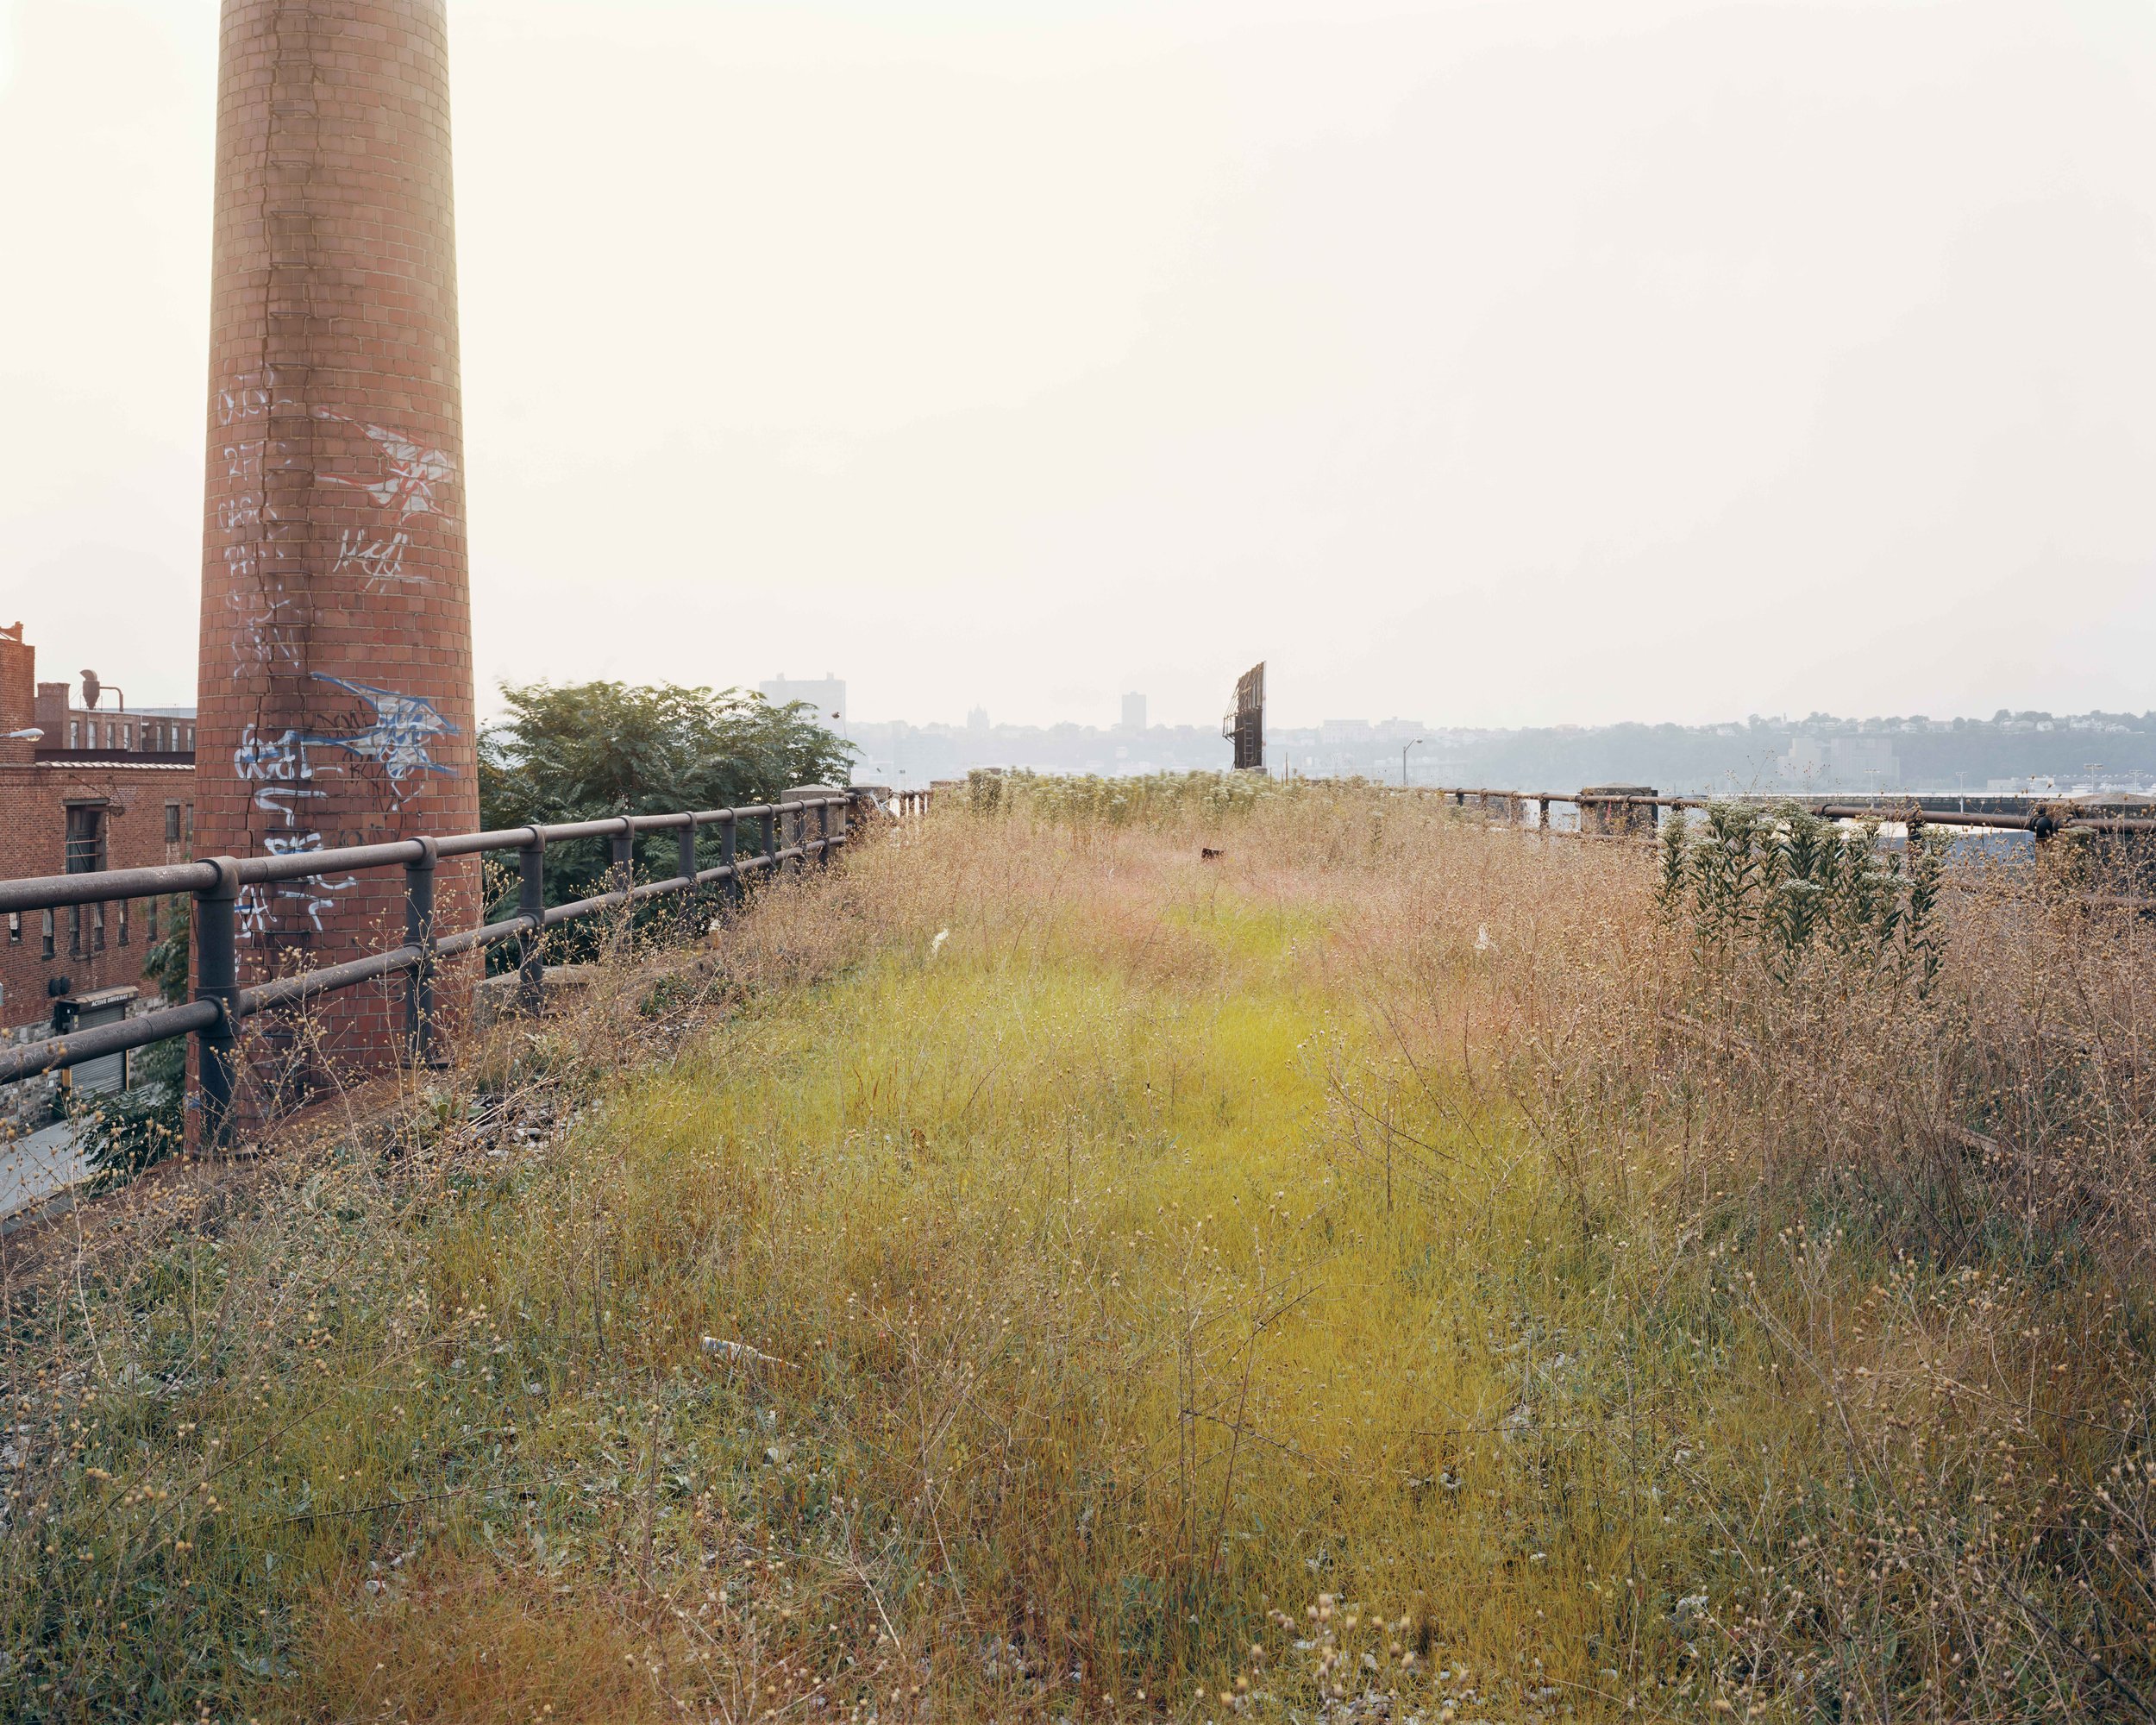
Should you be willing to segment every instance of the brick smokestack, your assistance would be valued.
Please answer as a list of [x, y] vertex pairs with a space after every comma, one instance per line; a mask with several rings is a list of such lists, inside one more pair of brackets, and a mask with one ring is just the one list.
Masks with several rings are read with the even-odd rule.
[[[224, 0], [222, 15], [197, 756], [197, 855], [249, 856], [472, 830], [477, 824], [473, 669], [465, 533], [445, 0]], [[240, 905], [243, 979], [339, 961], [402, 938], [401, 872], [250, 890]], [[329, 1064], [379, 1065], [394, 1054], [394, 994], [360, 988], [317, 1010], [329, 1034], [287, 1057], [281, 1082], [319, 1083]], [[469, 863], [442, 868], [438, 895], [445, 929], [473, 918], [476, 875]], [[255, 1051], [261, 1075], [280, 1032]]]
[[[33, 761], [39, 740], [10, 735], [33, 727], [36, 722], [34, 648], [25, 642], [22, 623], [0, 628], [0, 762], [27, 764]], [[65, 738], [53, 739], [56, 746]]]

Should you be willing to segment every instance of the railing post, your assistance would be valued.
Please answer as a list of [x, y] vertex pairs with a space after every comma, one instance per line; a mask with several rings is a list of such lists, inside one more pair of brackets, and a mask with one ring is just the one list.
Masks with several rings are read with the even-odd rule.
[[614, 880], [613, 890], [627, 892], [634, 884], [634, 830], [627, 815], [622, 818], [622, 831], [611, 838], [611, 858]]
[[768, 880], [777, 873], [777, 851], [778, 813], [768, 806], [764, 812], [759, 817], [762, 852], [766, 861], [765, 875]]
[[696, 884], [697, 867], [697, 829], [693, 815], [678, 831], [677, 873], [686, 881], [681, 894], [680, 918], [684, 937], [693, 939], [701, 931], [699, 926], [699, 892]]
[[[721, 825], [721, 862], [730, 870], [736, 869], [737, 818], [730, 809]], [[723, 883], [722, 894], [724, 901], [730, 908], [738, 907], [743, 900], [743, 887], [736, 873], [730, 873]]]
[[818, 869], [829, 866], [831, 804], [827, 800], [819, 802], [817, 807], [818, 826], [818, 846], [816, 862]]
[[436, 1054], [436, 1012], [435, 896], [437, 846], [433, 837], [423, 836], [415, 841], [421, 848], [420, 856], [405, 865], [405, 944], [417, 948], [418, 957], [408, 975], [406, 994], [407, 1063], [417, 1069], [441, 1064]]
[[196, 894], [193, 916], [196, 948], [196, 1000], [216, 1002], [220, 1015], [215, 1023], [197, 1032], [197, 1082], [202, 1116], [201, 1143], [205, 1150], [224, 1144], [229, 1132], [236, 1075], [236, 1041], [238, 999], [235, 905], [240, 888], [238, 862], [229, 856], [210, 859], [218, 878], [214, 885]]
[[535, 1014], [542, 1009], [544, 997], [543, 919], [545, 906], [543, 835], [536, 825], [530, 829], [531, 838], [520, 853], [519, 916], [529, 920], [527, 931], [520, 938], [518, 1003], [521, 1011]]

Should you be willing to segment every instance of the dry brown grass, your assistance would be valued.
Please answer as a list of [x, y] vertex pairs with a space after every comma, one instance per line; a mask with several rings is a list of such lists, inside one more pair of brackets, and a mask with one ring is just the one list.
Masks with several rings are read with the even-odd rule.
[[564, 1595], [508, 1566], [473, 1559], [432, 1562], [382, 1603], [325, 1589], [310, 1614], [313, 1629], [295, 1713], [338, 1718], [385, 1717], [424, 1724], [468, 1720], [653, 1722], [680, 1716], [666, 1699], [664, 1675], [637, 1657], [650, 1644], [634, 1604], [584, 1594]]

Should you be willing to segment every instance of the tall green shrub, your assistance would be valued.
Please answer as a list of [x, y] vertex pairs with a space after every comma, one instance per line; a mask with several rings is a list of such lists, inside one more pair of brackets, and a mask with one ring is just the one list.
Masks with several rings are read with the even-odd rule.
[[[483, 731], [478, 749], [481, 820], [488, 829], [766, 803], [797, 783], [846, 782], [854, 749], [821, 724], [809, 703], [773, 704], [756, 693], [666, 684], [639, 686], [603, 681], [559, 686], [543, 682], [501, 686], [508, 716]], [[591, 840], [548, 848], [545, 865], [549, 902], [564, 902], [602, 892], [611, 854], [605, 840]], [[676, 838], [671, 832], [638, 837], [636, 856], [640, 875], [669, 875], [676, 869]], [[716, 828], [701, 835], [705, 867], [715, 861]], [[494, 906], [505, 915], [514, 897], [513, 888]]]
[[1680, 812], [1664, 825], [1657, 900], [1665, 919], [1689, 924], [1699, 955], [1725, 962], [1742, 955], [1787, 980], [1811, 953], [1827, 951], [1915, 974], [1927, 985], [1937, 971], [1945, 940], [1939, 903], [1944, 873], [1945, 837], [1918, 828], [1901, 853], [1881, 851], [1876, 822], [1846, 829], [1793, 802], [1771, 808], [1721, 802], [1710, 806], [1696, 827]]

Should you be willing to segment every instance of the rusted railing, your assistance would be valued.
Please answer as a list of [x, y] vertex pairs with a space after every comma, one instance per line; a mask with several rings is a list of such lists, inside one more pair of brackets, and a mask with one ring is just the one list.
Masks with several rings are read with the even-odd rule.
[[1728, 801], [1771, 806], [1793, 803], [1826, 819], [1898, 822], [1913, 827], [1933, 826], [2027, 831], [2041, 840], [2061, 831], [2115, 832], [2156, 832], [2156, 819], [2088, 814], [2063, 801], [2041, 803], [2026, 812], [1981, 812], [1953, 809], [1909, 800], [1851, 802], [1816, 798], [1743, 795], [1726, 798], [1584, 790], [1569, 793], [1464, 787], [1416, 787], [1425, 794], [1450, 798], [1463, 807], [1470, 797], [1480, 804], [1538, 805], [1540, 827], [1550, 828], [1549, 810], [1553, 804], [1567, 804], [1583, 811], [1606, 807], [1661, 809], [1703, 809]]
[[[206, 860], [149, 868], [88, 872], [0, 881], [0, 912], [34, 911], [187, 893], [194, 897], [194, 999], [113, 1023], [0, 1050], [0, 1082], [19, 1081], [182, 1035], [195, 1036], [204, 1141], [216, 1143], [228, 1130], [237, 1075], [236, 1043], [241, 1022], [260, 1013], [301, 1005], [327, 993], [398, 974], [406, 977], [404, 1027], [408, 1057], [420, 1064], [433, 1057], [435, 976], [441, 960], [509, 941], [518, 942], [519, 1005], [536, 1009], [544, 993], [542, 938], [548, 928], [610, 910], [717, 886], [728, 904], [738, 904], [747, 879], [793, 862], [824, 862], [844, 842], [849, 794], [806, 794], [782, 803], [589, 820], [285, 855]], [[404, 869], [404, 941], [389, 950], [243, 987], [239, 981], [236, 906], [244, 888], [388, 867]], [[514, 915], [442, 936], [436, 931], [434, 875], [442, 859], [506, 851], [518, 854], [519, 894]], [[555, 907], [545, 904], [543, 863], [547, 845], [592, 837], [611, 839], [613, 890]], [[668, 831], [679, 835], [676, 873], [640, 883], [632, 879], [635, 836]], [[929, 794], [906, 791], [881, 807], [904, 817], [924, 812]], [[698, 867], [698, 834], [716, 826], [721, 860], [711, 868]], [[738, 845], [743, 823], [754, 827], [754, 850]]]

